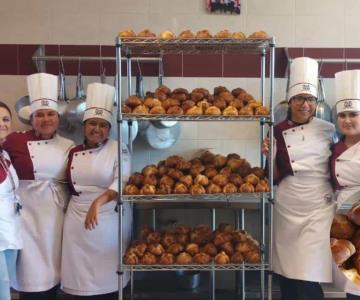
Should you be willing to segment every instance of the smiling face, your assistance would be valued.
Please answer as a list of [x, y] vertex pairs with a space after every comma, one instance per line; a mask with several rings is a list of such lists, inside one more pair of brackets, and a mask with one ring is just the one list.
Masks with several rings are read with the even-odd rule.
[[305, 123], [309, 121], [314, 114], [317, 105], [316, 98], [307, 94], [300, 94], [295, 96], [290, 99], [289, 106], [291, 110], [291, 120], [297, 123]]
[[359, 112], [353, 111], [355, 112], [342, 112], [337, 115], [337, 121], [338, 127], [341, 133], [346, 136], [360, 136], [360, 112]]
[[0, 107], [0, 144], [2, 144], [6, 139], [7, 135], [11, 132], [12, 128], [11, 123], [11, 115], [9, 111], [9, 110], [4, 107]]
[[97, 145], [102, 143], [108, 138], [110, 130], [110, 124], [106, 120], [99, 118], [91, 118], [87, 120], [86, 119], [84, 126], [84, 133], [86, 140], [87, 146], [90, 147], [96, 147]]
[[49, 109], [39, 109], [32, 114], [31, 119], [31, 124], [37, 135], [44, 139], [48, 139], [52, 138], [58, 128], [59, 124], [59, 115], [57, 111]]

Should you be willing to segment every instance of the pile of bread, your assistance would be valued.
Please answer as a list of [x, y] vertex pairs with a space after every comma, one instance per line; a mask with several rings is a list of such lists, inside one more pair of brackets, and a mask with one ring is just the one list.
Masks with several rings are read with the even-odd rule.
[[233, 153], [226, 156], [205, 151], [201, 156], [188, 161], [184, 158], [177, 155], [173, 155], [161, 161], [156, 165], [148, 165], [143, 168], [142, 172], [136, 172], [131, 175], [124, 189], [124, 195], [155, 195], [178, 194], [190, 194], [194, 195], [205, 194], [228, 193], [238, 193], [269, 192], [269, 186], [268, 182], [265, 178], [265, 172], [262, 168], [256, 167], [252, 168], [250, 164], [246, 159], [242, 159], [238, 154]]
[[205, 115], [220, 116], [218, 115], [230, 116], [247, 115], [245, 116], [262, 115], [269, 115], [269, 110], [258, 101], [250, 94], [241, 88], [236, 88], [231, 91], [222, 86], [215, 87], [212, 95], [206, 88], [196, 88], [190, 92], [184, 88], [178, 88], [171, 90], [164, 85], [157, 88], [154, 93], [150, 92], [146, 93], [145, 99], [133, 95], [127, 98], [122, 108], [122, 113], [145, 114], [191, 115], [192, 116]]
[[199, 225], [192, 229], [186, 225], [179, 225], [174, 230], [162, 232], [153, 230], [148, 228], [143, 229], [141, 233], [141, 239], [133, 242], [126, 252], [124, 258], [124, 263], [128, 265], [158, 265], [169, 265], [176, 264], [181, 265], [196, 264], [207, 264], [214, 262], [217, 264], [226, 264], [230, 263], [239, 264], [244, 262], [249, 263], [260, 263], [261, 257], [259, 243], [243, 230], [235, 230], [233, 225], [224, 223], [219, 225], [218, 229], [214, 232], [206, 225]]
[[360, 202], [358, 202], [349, 210], [347, 214], [337, 214], [334, 219], [331, 229], [331, 248], [334, 259], [336, 263], [340, 268], [345, 270], [348, 277], [354, 278], [359, 277], [360, 271]]
[[119, 32], [119, 37], [126, 38], [132, 38], [136, 37], [141, 38], [151, 38], [172, 39], [176, 38], [181, 39], [189, 39], [193, 38], [200, 39], [204, 38], [207, 39], [213, 38], [224, 39], [247, 39], [245, 38], [254, 39], [265, 39], [269, 38], [268, 34], [264, 31], [258, 31], [254, 32], [247, 37], [243, 32], [231, 32], [228, 30], [224, 30], [220, 31], [213, 35], [206, 29], [198, 31], [195, 35], [191, 30], [185, 30], [181, 32], [181, 33], [177, 35], [172, 32], [167, 30], [162, 32], [157, 35], [149, 30], [146, 29], [136, 34], [133, 30], [127, 30]]

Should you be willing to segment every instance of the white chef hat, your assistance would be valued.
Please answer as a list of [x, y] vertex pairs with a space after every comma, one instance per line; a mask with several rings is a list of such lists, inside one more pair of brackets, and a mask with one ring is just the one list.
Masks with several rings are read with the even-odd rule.
[[347, 70], [345, 71], [337, 72], [335, 75], [336, 104], [336, 112], [339, 113], [347, 111], [360, 111], [360, 70]]
[[84, 114], [83, 121], [92, 118], [101, 118], [107, 121], [111, 124], [112, 122], [113, 109], [114, 105], [115, 88], [111, 85], [100, 83], [93, 83], [88, 85], [87, 90], [86, 105], [86, 109]]
[[317, 61], [311, 58], [307, 57], [298, 57], [293, 60], [290, 66], [290, 78], [288, 94], [288, 101], [293, 97], [300, 94], [308, 94], [312, 96], [317, 97], [318, 82], [318, 65]]
[[30, 105], [24, 107], [19, 110], [19, 116], [25, 119], [30, 119], [31, 114], [40, 109], [49, 109], [53, 110], [58, 111], [58, 105], [57, 101], [58, 97], [58, 79], [56, 75], [49, 74], [45, 73], [38, 73], [27, 76], [27, 85], [29, 96]]

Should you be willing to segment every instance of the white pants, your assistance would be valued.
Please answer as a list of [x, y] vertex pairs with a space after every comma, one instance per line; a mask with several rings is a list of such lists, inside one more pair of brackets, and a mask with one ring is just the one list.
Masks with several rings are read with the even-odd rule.
[[8, 250], [0, 251], [0, 299], [3, 300], [11, 300], [10, 289], [10, 283], [13, 278], [14, 278], [16, 269], [16, 261], [18, 250], [10, 249]]

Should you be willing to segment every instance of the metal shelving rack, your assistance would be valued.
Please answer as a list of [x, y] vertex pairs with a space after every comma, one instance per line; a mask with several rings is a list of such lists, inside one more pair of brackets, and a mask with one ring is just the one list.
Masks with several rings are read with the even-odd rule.
[[[275, 38], [263, 39], [169, 39], [147, 38], [116, 38], [116, 65], [117, 73], [116, 78], [117, 102], [118, 143], [122, 144], [121, 129], [122, 122], [128, 122], [130, 128], [133, 120], [163, 120], [186, 121], [252, 121], [257, 122], [261, 125], [260, 134], [260, 141], [264, 138], [266, 123], [269, 128], [270, 145], [272, 145], [273, 137], [273, 125], [274, 121], [273, 112], [274, 84], [275, 54]], [[122, 104], [121, 77], [121, 62], [124, 56], [127, 62], [127, 85], [128, 95], [131, 95], [131, 63], [134, 56], [141, 57], [151, 55], [161, 57], [165, 54], [189, 54], [216, 53], [225, 54], [230, 53], [259, 54], [261, 61], [261, 98], [264, 106], [265, 98], [266, 56], [268, 50], [270, 52], [269, 69], [270, 86], [269, 91], [269, 100], [270, 116], [199, 116], [145, 115], [123, 114], [121, 110]], [[124, 272], [145, 271], [162, 271], [185, 270], [210, 271], [210, 299], [215, 300], [215, 271], [236, 271], [237, 277], [237, 291], [241, 285], [241, 297], [245, 300], [245, 271], [261, 271], [261, 299], [265, 299], [265, 272], [268, 272], [268, 299], [272, 298], [271, 290], [272, 286], [271, 262], [273, 198], [272, 150], [270, 147], [269, 172], [270, 193], [252, 193], [189, 195], [171, 195], [133, 196], [123, 195], [122, 171], [119, 167], [119, 185], [118, 208], [120, 213], [125, 202], [129, 202], [133, 205], [149, 208], [163, 207], [172, 208], [179, 208], [186, 204], [186, 208], [198, 207], [203, 208], [211, 208], [211, 219], [212, 229], [215, 229], [216, 207], [236, 209], [236, 220], [237, 228], [245, 229], [245, 209], [261, 209], [261, 227], [262, 237], [261, 241], [262, 259], [261, 264], [228, 264], [220, 265], [212, 263], [207, 265], [126, 265], [122, 263], [123, 255], [122, 238], [123, 222], [121, 213], [119, 215], [119, 228], [118, 232], [119, 244], [119, 261], [118, 265], [119, 283], [118, 299], [123, 300], [123, 286], [122, 277]], [[268, 242], [265, 235], [266, 209], [268, 203], [269, 233]], [[122, 158], [121, 147], [118, 147], [119, 162]], [[261, 165], [264, 166], [264, 157], [260, 154]]]

